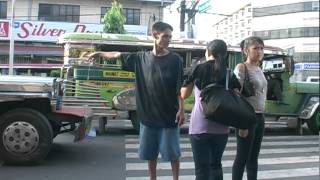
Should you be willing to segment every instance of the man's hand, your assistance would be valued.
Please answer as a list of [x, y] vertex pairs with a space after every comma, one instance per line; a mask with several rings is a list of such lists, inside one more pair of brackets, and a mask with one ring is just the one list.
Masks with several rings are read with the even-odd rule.
[[242, 138], [246, 138], [248, 135], [248, 129], [239, 129], [239, 136]]
[[183, 125], [185, 118], [184, 111], [180, 110], [179, 110], [176, 115], [176, 124], [177, 122], [179, 126]]
[[94, 52], [92, 53], [87, 56], [89, 61], [91, 62], [95, 60], [93, 59], [95, 59], [100, 56], [100, 52]]

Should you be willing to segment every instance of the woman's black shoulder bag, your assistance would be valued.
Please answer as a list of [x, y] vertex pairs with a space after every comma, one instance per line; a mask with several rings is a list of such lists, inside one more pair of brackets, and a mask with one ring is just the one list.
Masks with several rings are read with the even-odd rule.
[[248, 70], [246, 65], [244, 64], [246, 63], [243, 63], [245, 71], [244, 74], [245, 78], [244, 76], [244, 81], [242, 87], [240, 91], [243, 96], [248, 97], [253, 96], [255, 95], [255, 91], [253, 83], [250, 80]]
[[224, 125], [235, 127], [235, 128], [246, 129], [256, 123], [256, 117], [255, 112], [253, 108], [241, 94], [229, 89], [230, 70], [228, 68], [226, 78], [226, 84], [225, 86], [217, 84], [208, 84], [205, 88], [201, 90], [201, 102], [203, 109], [204, 114], [207, 119]]

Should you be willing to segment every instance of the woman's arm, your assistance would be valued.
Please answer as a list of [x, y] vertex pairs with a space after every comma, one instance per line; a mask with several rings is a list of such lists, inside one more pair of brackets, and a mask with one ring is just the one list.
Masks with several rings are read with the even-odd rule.
[[194, 84], [192, 83], [191, 83], [186, 86], [182, 87], [180, 91], [181, 92], [181, 96], [184, 100], [185, 99], [191, 95], [193, 88]]
[[180, 127], [184, 122], [185, 118], [184, 113], [184, 100], [181, 96], [180, 94], [177, 96], [179, 104], [179, 109], [176, 115], [176, 124], [177, 122]]

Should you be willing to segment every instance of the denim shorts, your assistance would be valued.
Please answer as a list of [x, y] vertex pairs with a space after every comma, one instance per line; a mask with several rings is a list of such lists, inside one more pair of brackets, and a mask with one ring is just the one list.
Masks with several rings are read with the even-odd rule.
[[158, 154], [160, 153], [163, 161], [171, 161], [178, 160], [181, 155], [180, 146], [180, 130], [178, 127], [172, 128], [158, 128], [150, 127], [146, 126], [141, 123], [140, 122], [140, 126], [139, 143], [140, 143], [139, 154], [140, 159], [145, 160], [155, 160], [158, 158]]

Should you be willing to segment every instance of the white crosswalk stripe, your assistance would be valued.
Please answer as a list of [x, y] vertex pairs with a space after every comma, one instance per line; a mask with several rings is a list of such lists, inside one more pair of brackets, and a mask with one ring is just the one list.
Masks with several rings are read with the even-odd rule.
[[[319, 154], [320, 150], [319, 141], [319, 137], [315, 136], [266, 136], [263, 141], [259, 159], [259, 166], [258, 179], [269, 179], [276, 180], [274, 179], [288, 180], [293, 178], [302, 180], [305, 178], [309, 180], [320, 180], [319, 175]], [[126, 180], [148, 180], [147, 173], [147, 162], [139, 160], [138, 153], [138, 135], [127, 135], [125, 139], [126, 157]], [[182, 135], [184, 136], [180, 139], [181, 143], [182, 152], [180, 168], [181, 168], [180, 179], [183, 180], [194, 180], [194, 163], [193, 163], [191, 146], [187, 135]], [[236, 137], [229, 137], [228, 144], [223, 156], [224, 180], [230, 180], [233, 161], [236, 153]], [[159, 180], [168, 180], [172, 179], [171, 174], [171, 163], [159, 161], [157, 168]], [[244, 174], [244, 179], [246, 179], [246, 174]]]

